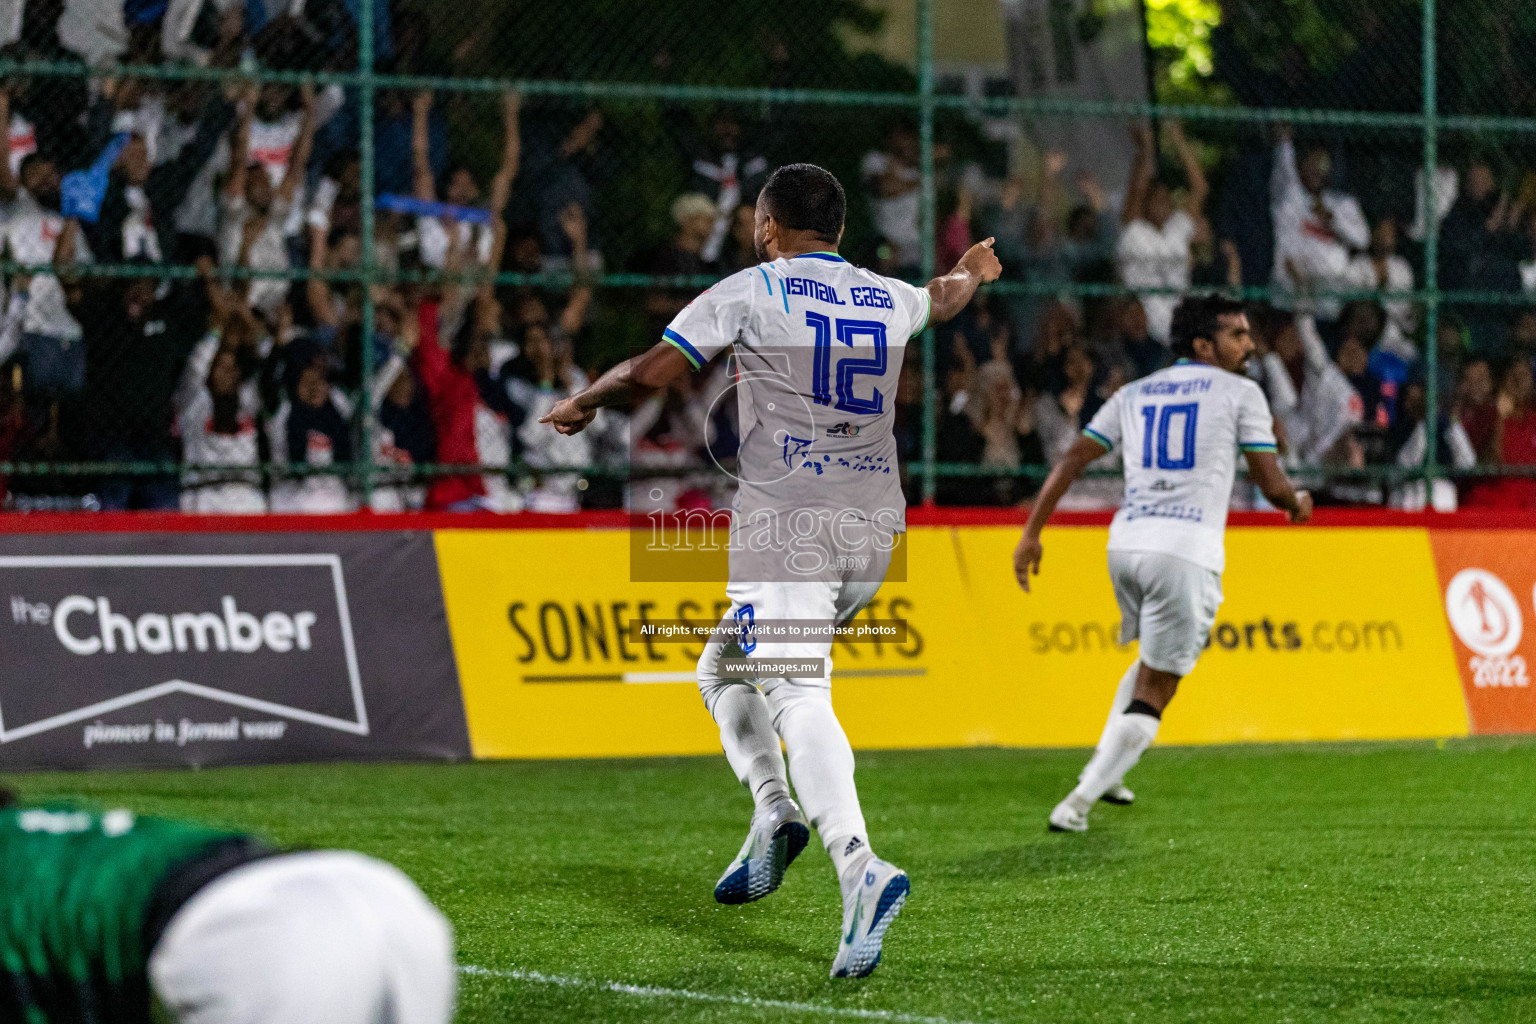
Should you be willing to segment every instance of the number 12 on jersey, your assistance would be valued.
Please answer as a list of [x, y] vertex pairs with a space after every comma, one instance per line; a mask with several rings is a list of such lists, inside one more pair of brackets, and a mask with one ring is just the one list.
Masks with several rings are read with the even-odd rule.
[[[1140, 409], [1144, 420], [1142, 467], [1149, 469], [1155, 465], [1159, 470], [1189, 470], [1195, 467], [1196, 436], [1199, 408], [1199, 402], [1191, 402], [1159, 406], [1150, 404]], [[1170, 452], [1170, 437], [1175, 418], [1182, 419], [1182, 451], [1176, 459]]]
[[883, 397], [876, 388], [869, 399], [858, 398], [853, 393], [854, 377], [861, 374], [883, 376], [887, 368], [887, 327], [882, 321], [838, 318], [834, 321], [819, 313], [806, 311], [806, 324], [814, 329], [814, 353], [812, 395], [818, 405], [832, 404], [831, 379], [831, 354], [834, 323], [837, 340], [852, 348], [858, 335], [870, 335], [875, 353], [872, 358], [848, 358], [839, 360], [836, 377], [837, 400], [834, 409], [861, 414], [880, 414], [883, 410]]

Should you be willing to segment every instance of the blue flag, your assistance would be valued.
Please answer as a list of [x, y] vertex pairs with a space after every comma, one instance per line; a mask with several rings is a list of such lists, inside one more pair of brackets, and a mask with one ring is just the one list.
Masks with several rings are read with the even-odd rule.
[[99, 156], [87, 169], [66, 174], [61, 180], [61, 212], [65, 218], [77, 218], [84, 222], [94, 224], [99, 219], [100, 207], [108, 187], [110, 170], [130, 139], [129, 133], [117, 133], [110, 141]]

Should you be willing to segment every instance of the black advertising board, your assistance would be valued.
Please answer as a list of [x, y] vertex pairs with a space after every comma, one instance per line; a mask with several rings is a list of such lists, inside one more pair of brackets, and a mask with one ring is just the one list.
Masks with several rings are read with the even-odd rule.
[[471, 752], [431, 533], [403, 532], [231, 534], [81, 534], [0, 536], [0, 767], [12, 769], [239, 764], [341, 759], [468, 758]]

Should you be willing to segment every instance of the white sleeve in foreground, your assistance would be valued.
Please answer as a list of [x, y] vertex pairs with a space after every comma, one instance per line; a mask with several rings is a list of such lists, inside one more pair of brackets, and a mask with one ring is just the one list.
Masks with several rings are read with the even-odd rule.
[[910, 326], [907, 332], [908, 337], [914, 337], [927, 328], [931, 315], [931, 295], [925, 287], [917, 287], [900, 280], [887, 278], [886, 281], [897, 309], [905, 315]]
[[1245, 381], [1238, 394], [1237, 439], [1240, 449], [1245, 452], [1274, 452], [1278, 450], [1273, 430], [1273, 416], [1261, 388], [1254, 382]]
[[1134, 385], [1128, 385], [1119, 389], [1102, 405], [1082, 431], [1083, 435], [1096, 441], [1105, 447], [1106, 451], [1112, 451], [1121, 444], [1123, 439], [1122, 420], [1122, 411], [1126, 398], [1126, 389]]
[[698, 369], [745, 334], [749, 327], [755, 296], [753, 287], [766, 289], [774, 286], [768, 278], [754, 267], [739, 272], [717, 283], [696, 298], [675, 317], [663, 333], [663, 339], [680, 350], [694, 368]]

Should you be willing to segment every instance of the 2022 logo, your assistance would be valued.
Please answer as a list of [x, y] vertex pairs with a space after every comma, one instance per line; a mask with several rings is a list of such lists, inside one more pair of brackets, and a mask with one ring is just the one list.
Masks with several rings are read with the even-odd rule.
[[1513, 653], [1519, 645], [1523, 634], [1523, 617], [1518, 600], [1501, 578], [1486, 570], [1469, 567], [1457, 573], [1447, 587], [1445, 596], [1447, 616], [1457, 636], [1473, 653], [1470, 663], [1474, 686], [1481, 688], [1494, 687], [1524, 687], [1529, 685], [1528, 667], [1523, 656]]

